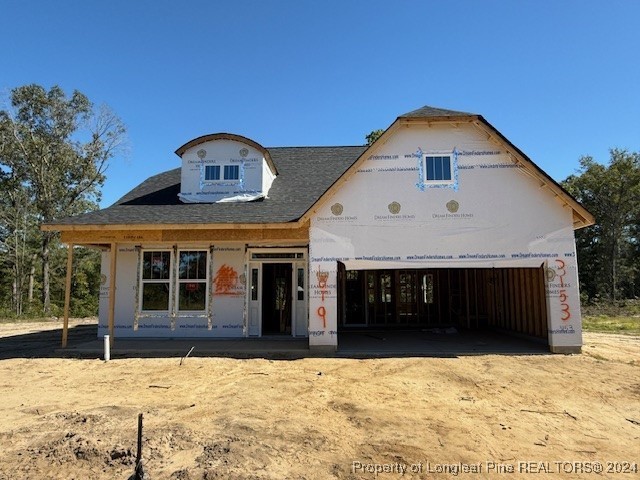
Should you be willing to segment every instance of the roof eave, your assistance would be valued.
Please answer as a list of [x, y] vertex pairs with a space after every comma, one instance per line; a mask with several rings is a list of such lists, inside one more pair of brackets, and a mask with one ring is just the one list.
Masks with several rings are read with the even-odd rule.
[[334, 181], [304, 213], [300, 218], [299, 222], [309, 222], [311, 218], [320, 207], [325, 200], [329, 198], [351, 177], [370, 154], [371, 151], [386, 143], [394, 131], [400, 127], [400, 118], [398, 118], [369, 146], [362, 153], [340, 177]]
[[231, 230], [254, 229], [296, 229], [305, 226], [301, 219], [289, 222], [269, 223], [202, 223], [168, 224], [151, 224], [147, 223], [139, 224], [60, 224], [50, 223], [41, 225], [40, 229], [43, 231], [112, 231], [116, 230], [120, 231], [125, 230]]
[[507, 146], [507, 153], [515, 157], [516, 162], [520, 161], [525, 167], [540, 179], [542, 188], [547, 188], [566, 205], [572, 207], [574, 220], [573, 225], [575, 230], [595, 224], [595, 218], [588, 210], [565, 189], [534, 162], [523, 152], [509, 140], [498, 130], [480, 115], [475, 115], [476, 119], [474, 124], [489, 135], [489, 139]]
[[273, 174], [277, 176], [278, 172], [269, 152], [267, 149], [255, 141], [240, 135], [228, 133], [215, 133], [201, 136], [189, 141], [180, 147], [175, 152], [175, 154], [180, 157], [189, 149], [208, 141], [217, 140], [230, 140], [235, 141], [249, 145], [263, 153], [265, 159]]

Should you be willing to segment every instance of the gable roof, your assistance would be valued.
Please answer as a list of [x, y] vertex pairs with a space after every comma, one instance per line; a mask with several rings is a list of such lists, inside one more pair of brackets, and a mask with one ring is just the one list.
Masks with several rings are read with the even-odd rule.
[[276, 224], [291, 224], [291, 226], [308, 221], [315, 211], [337, 191], [379, 145], [383, 144], [402, 125], [418, 123], [470, 123], [485, 133], [490, 140], [503, 147], [514, 163], [519, 163], [540, 181], [540, 187], [547, 189], [564, 204], [572, 207], [575, 229], [595, 224], [594, 216], [554, 180], [480, 115], [429, 106], [425, 106], [399, 116], [371, 146], [323, 147], [285, 147], [265, 148], [247, 138], [229, 134], [217, 134], [198, 137], [179, 148], [176, 152], [179, 156], [187, 149], [206, 141], [218, 138], [226, 138], [255, 143], [272, 161], [279, 174], [274, 181], [267, 198], [256, 202], [234, 203], [183, 203], [177, 198], [180, 191], [180, 168], [175, 169], [150, 177], [108, 208], [56, 221], [42, 227], [46, 230], [80, 230], [95, 227], [115, 229], [132, 226], [140, 228], [209, 228], [213, 225], [247, 224], [265, 227]]
[[301, 220], [308, 220], [324, 201], [329, 198], [354, 174], [369, 155], [375, 150], [376, 146], [384, 144], [391, 135], [403, 125], [426, 123], [450, 123], [457, 124], [470, 123], [482, 131], [490, 140], [504, 148], [513, 162], [521, 165], [535, 177], [539, 179], [541, 188], [546, 188], [564, 204], [570, 206], [573, 212], [573, 225], [574, 229], [586, 227], [595, 223], [595, 217], [587, 210], [565, 189], [538, 166], [525, 154], [479, 114], [451, 110], [428, 106], [424, 106], [399, 116], [367, 150], [367, 154], [363, 155], [347, 169], [345, 173], [339, 178], [304, 216]]
[[476, 115], [471, 113], [459, 111], [444, 109], [436, 107], [428, 106], [424, 106], [420, 108], [404, 114], [399, 116], [399, 118], [423, 118], [446, 117], [465, 117], [471, 115]]
[[126, 225], [147, 226], [173, 225], [177, 228], [186, 228], [198, 224], [268, 224], [296, 222], [324, 193], [365, 150], [366, 146], [348, 146], [344, 147], [280, 147], [267, 149], [279, 173], [272, 185], [267, 198], [254, 202], [230, 203], [182, 203], [179, 199], [181, 176], [179, 167], [150, 177], [121, 198], [110, 207], [76, 216], [64, 218], [45, 227], [52, 230], [67, 230], [98, 225], [121, 227]]

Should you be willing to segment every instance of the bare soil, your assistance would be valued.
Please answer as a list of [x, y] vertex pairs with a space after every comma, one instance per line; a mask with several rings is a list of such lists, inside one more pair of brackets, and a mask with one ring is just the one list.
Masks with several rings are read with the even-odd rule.
[[[181, 365], [177, 358], [100, 360], [5, 355], [0, 362], [0, 479], [127, 479], [135, 469], [137, 414], [144, 413], [143, 458], [149, 479], [196, 479], [455, 478], [639, 478], [632, 465], [640, 461], [640, 337], [587, 333], [582, 355], [485, 355], [448, 358], [337, 359], [319, 358], [285, 361], [261, 359], [189, 358]], [[0, 324], [0, 350], [17, 335], [39, 331], [49, 324]], [[587, 472], [599, 463], [605, 470], [600, 474]], [[375, 469], [393, 471], [374, 474]]]

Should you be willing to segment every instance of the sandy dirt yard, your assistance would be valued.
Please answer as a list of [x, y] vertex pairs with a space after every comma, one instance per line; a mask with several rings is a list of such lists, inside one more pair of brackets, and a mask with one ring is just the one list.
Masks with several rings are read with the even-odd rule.
[[[127, 479], [134, 471], [138, 413], [144, 413], [143, 457], [150, 480], [167, 479], [484, 478], [640, 478], [637, 464], [640, 460], [640, 338], [602, 334], [586, 334], [583, 355], [486, 355], [445, 358], [342, 359], [316, 358], [286, 361], [261, 359], [187, 358], [182, 366], [179, 358], [98, 360], [6, 355], [0, 361], [0, 479]], [[21, 332], [36, 331], [44, 326], [0, 324], [0, 344]]]

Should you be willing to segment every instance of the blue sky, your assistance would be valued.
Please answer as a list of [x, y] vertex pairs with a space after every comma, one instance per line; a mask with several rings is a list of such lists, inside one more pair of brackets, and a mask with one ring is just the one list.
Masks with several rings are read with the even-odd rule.
[[325, 1], [140, 1], [0, 0], [0, 23], [4, 44], [1, 52], [0, 91], [5, 102], [11, 88], [30, 83], [83, 91], [95, 104], [108, 104], [128, 126], [129, 153], [110, 162], [101, 206], [108, 206], [148, 176], [179, 166], [174, 150], [199, 135], [224, 131], [246, 136], [265, 146], [358, 145], [372, 129], [385, 128], [399, 115], [425, 105], [480, 113], [557, 181], [576, 171], [580, 156], [589, 154], [605, 164], [612, 146], [640, 152], [640, 0], [575, 0]]

